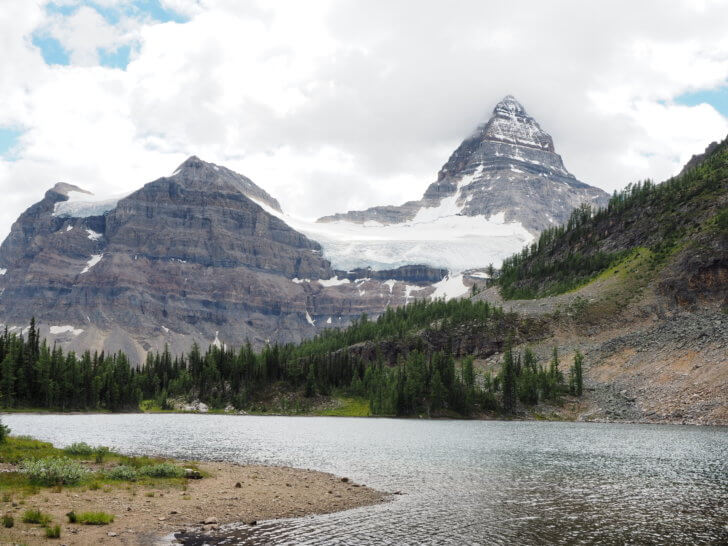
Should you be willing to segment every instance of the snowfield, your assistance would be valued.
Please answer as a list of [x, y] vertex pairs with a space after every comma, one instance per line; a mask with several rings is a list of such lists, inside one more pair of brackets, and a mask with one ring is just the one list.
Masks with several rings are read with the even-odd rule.
[[96, 195], [70, 190], [68, 194], [69, 199], [66, 201], [58, 202], [54, 206], [53, 216], [64, 217], [82, 218], [93, 216], [100, 216], [109, 211], [115, 208], [120, 200], [130, 194], [117, 195], [106, 199], [99, 199]]
[[253, 200], [266, 211], [286, 222], [289, 226], [321, 244], [324, 257], [330, 260], [334, 269], [349, 270], [357, 268], [389, 269], [411, 264], [423, 264], [435, 267], [444, 267], [454, 273], [491, 264], [498, 267], [504, 259], [533, 241], [533, 235], [519, 222], [505, 222], [503, 212], [489, 217], [459, 215], [462, 206], [457, 203], [461, 188], [470, 182], [463, 180], [454, 196], [443, 199], [439, 206], [421, 209], [413, 220], [406, 223], [385, 225], [374, 222], [363, 224], [344, 222], [319, 223], [283, 214], [259, 201]]

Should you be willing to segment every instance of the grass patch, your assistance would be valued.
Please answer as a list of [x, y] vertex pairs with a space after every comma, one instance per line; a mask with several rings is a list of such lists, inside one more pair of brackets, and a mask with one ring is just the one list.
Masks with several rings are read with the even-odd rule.
[[14, 525], [14, 518], [7, 514], [2, 516], [2, 526], [5, 528], [12, 528]]
[[362, 397], [340, 397], [336, 399], [340, 405], [336, 408], [319, 411], [315, 414], [322, 416], [337, 416], [360, 417], [366, 417], [371, 415], [369, 400]]
[[164, 462], [162, 463], [141, 467], [139, 470], [139, 474], [150, 477], [161, 478], [179, 478], [184, 477], [186, 473], [184, 469], [171, 463]]
[[104, 512], [83, 512], [76, 515], [76, 521], [81, 524], [88, 525], [108, 525], [114, 521], [114, 515], [109, 514]]
[[128, 481], [133, 482], [138, 480], [139, 474], [137, 470], [131, 466], [127, 465], [119, 465], [105, 472], [105, 476], [110, 479], [115, 480]]
[[67, 455], [74, 455], [86, 457], [90, 457], [94, 452], [94, 448], [83, 442], [78, 443], [74, 443], [62, 449]]
[[56, 538], [60, 538], [61, 534], [61, 530], [60, 525], [53, 525], [55, 526], [50, 526], [46, 527], [45, 532], [45, 537], [48, 538], [54, 539]]
[[37, 509], [31, 509], [27, 510], [23, 513], [22, 520], [25, 523], [44, 525], [47, 525], [52, 519], [49, 515], [44, 513]]

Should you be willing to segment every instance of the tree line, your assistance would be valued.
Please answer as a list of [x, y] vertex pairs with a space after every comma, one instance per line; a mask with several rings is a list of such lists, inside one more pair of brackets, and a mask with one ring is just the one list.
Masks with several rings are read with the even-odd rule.
[[[298, 394], [303, 401], [321, 395], [358, 396], [369, 400], [371, 412], [376, 415], [452, 414], [467, 415], [484, 411], [514, 412], [518, 402], [529, 405], [544, 401], [556, 401], [565, 393], [580, 395], [582, 387], [580, 354], [566, 377], [560, 370], [557, 354], [548, 368], [540, 366], [530, 350], [515, 355], [507, 342], [501, 368], [487, 372], [474, 370], [473, 357], [456, 358], [449, 346], [435, 350], [421, 340], [422, 328], [450, 332], [466, 323], [491, 334], [513, 327], [514, 316], [484, 302], [464, 300], [417, 302], [401, 308], [388, 310], [375, 321], [363, 316], [346, 329], [326, 331], [301, 344], [269, 345], [256, 352], [249, 343], [238, 349], [210, 346], [203, 352], [196, 343], [187, 353], [173, 356], [168, 350], [149, 354], [142, 366], [134, 366], [124, 353], [107, 354], [87, 351], [79, 356], [40, 340], [34, 319], [25, 333], [4, 331], [0, 337], [0, 406], [7, 408], [44, 408], [64, 410], [135, 410], [143, 400], [152, 400], [162, 408], [169, 408], [170, 399], [199, 400], [215, 408], [233, 407], [240, 410], [266, 411], [260, 395], [273, 389]], [[391, 362], [377, 350], [372, 357], [353, 354], [348, 348], [355, 343], [402, 339], [414, 336], [417, 342]]]

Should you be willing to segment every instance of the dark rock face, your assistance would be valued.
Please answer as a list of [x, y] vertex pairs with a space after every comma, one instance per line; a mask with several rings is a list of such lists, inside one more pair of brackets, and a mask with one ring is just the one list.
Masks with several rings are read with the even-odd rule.
[[[109, 251], [114, 254], [125, 253], [154, 260], [173, 260], [197, 264], [207, 267], [244, 267], [273, 272], [290, 277], [327, 278], [331, 276], [330, 264], [321, 258], [321, 249], [318, 244], [292, 229], [279, 219], [267, 213], [246, 194], [248, 187], [239, 182], [253, 183], [243, 177], [236, 178], [220, 168], [193, 157], [187, 160], [172, 177], [157, 179], [125, 198], [108, 214], [106, 222], [106, 236], [109, 241]], [[251, 195], [258, 197], [266, 192], [258, 188]]]
[[506, 222], [517, 221], [534, 234], [548, 227], [565, 222], [573, 209], [585, 202], [599, 207], [607, 204], [608, 196], [604, 191], [581, 182], [566, 170], [560, 156], [555, 153], [552, 139], [512, 96], [507, 96], [495, 108], [489, 121], [483, 124], [456, 149], [440, 171], [436, 182], [429, 186], [420, 201], [411, 201], [399, 206], [385, 206], [322, 217], [319, 222], [338, 221], [362, 222], [375, 221], [386, 224], [407, 222], [414, 219], [420, 209], [439, 206], [443, 199], [453, 197], [461, 215], [490, 217], [502, 213]]
[[372, 279], [384, 281], [391, 280], [395, 280], [414, 284], [429, 285], [441, 281], [448, 273], [447, 269], [439, 268], [435, 268], [425, 265], [407, 265], [395, 269], [383, 270], [374, 270], [370, 268], [359, 268], [349, 271], [345, 271], [335, 270], [336, 277], [345, 278], [351, 281], [355, 281], [359, 279]]
[[430, 286], [410, 286], [402, 282], [437, 278], [438, 273], [416, 266], [391, 274], [377, 272], [364, 279], [336, 278], [328, 261], [322, 257], [320, 246], [263, 209], [257, 201], [278, 209], [277, 202], [246, 178], [192, 156], [173, 175], [150, 182], [132, 194], [108, 206], [74, 207], [68, 197], [71, 192], [88, 193], [74, 186], [60, 183], [20, 216], [0, 249], [0, 324], [23, 329], [35, 315], [42, 335], [72, 350], [122, 350], [140, 362], [148, 350], [162, 350], [166, 343], [174, 354], [188, 349], [194, 341], [204, 347], [211, 343], [242, 344], [248, 341], [259, 347], [266, 342], [297, 342], [327, 327], [344, 326], [362, 313], [377, 315], [389, 305], [398, 305], [433, 292]]

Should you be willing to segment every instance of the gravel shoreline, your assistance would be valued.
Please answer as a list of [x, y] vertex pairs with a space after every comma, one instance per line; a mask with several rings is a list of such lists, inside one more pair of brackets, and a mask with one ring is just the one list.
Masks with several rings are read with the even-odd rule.
[[[188, 481], [185, 489], [173, 486], [155, 487], [132, 484], [95, 490], [67, 488], [57, 491], [46, 489], [24, 498], [24, 502], [7, 510], [19, 522], [23, 510], [37, 508], [53, 517], [54, 522], [61, 522], [61, 538], [55, 543], [69, 545], [107, 544], [148, 545], [165, 543], [162, 538], [183, 531], [189, 534], [213, 533], [224, 523], [242, 522], [253, 525], [258, 521], [330, 513], [384, 502], [388, 495], [330, 474], [316, 471], [283, 467], [255, 466], [205, 462], [195, 464], [207, 477]], [[18, 523], [11, 529], [0, 529], [0, 544], [49, 544], [42, 528], [36, 525]], [[116, 516], [113, 523], [101, 526], [69, 524], [65, 515], [69, 511], [81, 512], [102, 510]]]

